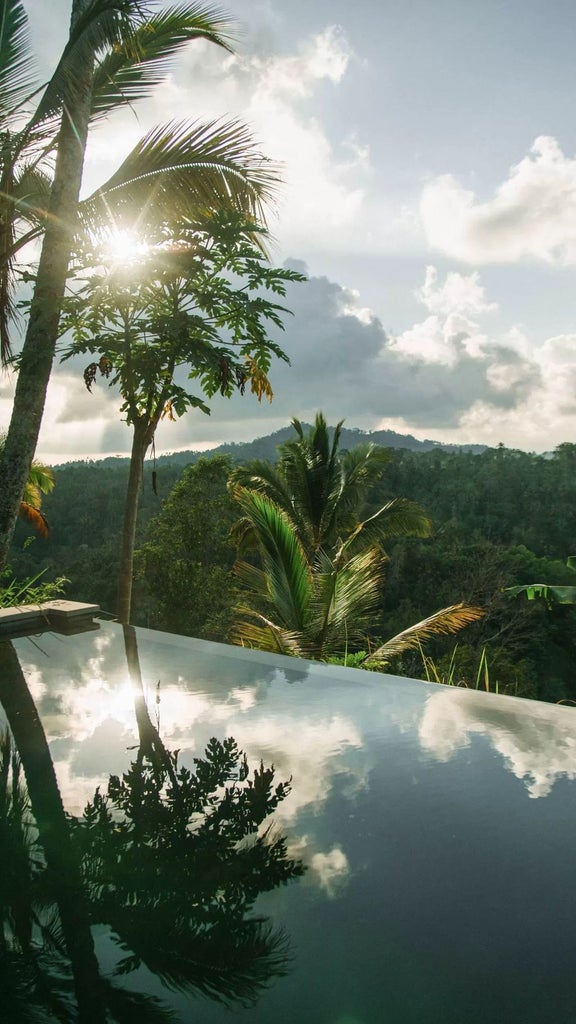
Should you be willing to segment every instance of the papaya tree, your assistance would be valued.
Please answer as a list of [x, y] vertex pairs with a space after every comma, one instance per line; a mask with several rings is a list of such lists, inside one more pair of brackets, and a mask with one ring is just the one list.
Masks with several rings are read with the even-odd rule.
[[65, 299], [61, 329], [72, 334], [64, 343], [62, 358], [88, 354], [93, 357], [83, 370], [86, 387], [91, 390], [98, 376], [106, 378], [110, 387], [118, 387], [122, 401], [121, 414], [132, 429], [133, 437], [122, 536], [117, 615], [126, 624], [130, 618], [136, 519], [145, 457], [161, 418], [176, 419], [192, 408], [209, 414], [208, 400], [218, 393], [229, 398], [234, 392], [251, 392], [259, 400], [273, 398], [268, 373], [273, 356], [288, 362], [288, 357], [268, 333], [269, 326], [282, 328], [286, 308], [271, 299], [271, 295], [285, 296], [286, 283], [303, 279], [294, 271], [269, 266], [259, 242], [267, 237], [266, 230], [238, 214], [222, 212], [198, 217], [194, 226], [183, 226], [167, 240], [151, 245], [147, 255], [126, 265], [114, 263], [95, 268], [87, 277], [77, 277], [74, 291]]

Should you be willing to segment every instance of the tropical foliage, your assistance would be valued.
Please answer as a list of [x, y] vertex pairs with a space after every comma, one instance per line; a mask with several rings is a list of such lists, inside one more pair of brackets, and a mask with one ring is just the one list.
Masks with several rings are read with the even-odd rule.
[[[41, 508], [43, 495], [50, 494], [54, 486], [54, 475], [52, 469], [41, 461], [35, 459], [32, 463], [24, 489], [19, 511], [20, 517], [29, 523], [40, 537], [46, 539], [49, 534], [49, 527], [48, 522]], [[0, 434], [0, 461], [1, 461], [5, 443], [5, 434]]]
[[[384, 538], [412, 534], [427, 536], [431, 523], [416, 503], [394, 498], [372, 513], [367, 506], [368, 491], [379, 480], [389, 455], [369, 444], [339, 456], [339, 423], [331, 443], [325, 417], [320, 412], [307, 436], [298, 420], [292, 421], [298, 438], [281, 446], [277, 467], [258, 462], [238, 468], [231, 476], [232, 493], [245, 516], [236, 532], [242, 546], [255, 545], [260, 562], [259, 566], [241, 559], [234, 568], [243, 589], [239, 618], [232, 631], [232, 639], [243, 645], [321, 660], [357, 649], [363, 642], [379, 608], [387, 558], [382, 546]], [[459, 603], [437, 612], [374, 649], [365, 660], [366, 666], [380, 667], [406, 649], [414, 647], [438, 633], [452, 633], [483, 615], [482, 610]]]
[[[576, 698], [573, 667], [576, 656], [576, 605], [509, 599], [504, 588], [544, 581], [553, 586], [572, 586], [574, 574], [564, 563], [576, 529], [576, 446], [564, 446], [550, 458], [501, 448], [473, 454], [465, 451], [389, 449], [385, 471], [370, 493], [367, 515], [400, 494], [423, 505], [435, 524], [431, 537], [399, 536], [386, 540], [385, 582], [370, 634], [383, 639], [397, 634], [441, 608], [462, 601], [487, 609], [485, 616], [456, 637], [437, 635], [426, 644], [426, 655], [433, 658], [442, 678], [453, 674], [474, 688], [482, 651], [486, 649], [492, 687], [504, 692], [551, 701]], [[229, 574], [234, 552], [225, 542], [231, 515], [223, 501], [221, 476], [196, 478], [188, 470], [180, 485], [184, 462], [198, 462], [198, 452], [159, 456], [156, 463], [157, 495], [152, 488], [152, 461], [146, 464], [138, 519], [137, 544], [158, 545], [158, 560], [144, 565], [134, 593], [134, 622], [226, 641], [238, 582]], [[67, 576], [66, 597], [91, 601], [112, 612], [116, 598], [117, 557], [128, 472], [127, 460], [109, 459], [99, 463], [68, 464], [54, 469], [56, 487], [42, 502], [52, 528], [48, 540], [26, 546], [29, 529], [20, 521], [11, 555], [14, 575], [20, 580], [46, 569], [44, 579]], [[224, 446], [233, 461], [275, 458], [277, 444], [291, 437], [287, 430], [251, 443]], [[390, 671], [415, 678], [423, 673], [421, 652], [413, 647], [390, 662]], [[368, 440], [364, 434], [342, 428], [340, 448]], [[164, 521], [170, 491], [179, 483], [179, 499]], [[150, 524], [160, 512], [162, 527]], [[359, 653], [346, 651], [347, 664]], [[222, 517], [223, 534], [217, 528]]]
[[[549, 608], [555, 604], [561, 604], [572, 605], [576, 604], [576, 586], [566, 586], [555, 584], [531, 583], [524, 585], [506, 588], [505, 593], [511, 597], [525, 596], [529, 600], [543, 599]], [[567, 568], [576, 571], [576, 556], [569, 556], [566, 562]]]
[[270, 267], [253, 239], [266, 237], [266, 231], [238, 214], [223, 212], [197, 217], [195, 223], [175, 226], [167, 243], [159, 242], [134, 265], [106, 267], [83, 280], [77, 279], [77, 288], [65, 301], [60, 330], [73, 333], [63, 358], [86, 353], [98, 357], [86, 366], [83, 380], [90, 391], [98, 373], [119, 389], [122, 400], [121, 412], [133, 430], [131, 465], [126, 502], [120, 569], [118, 612], [120, 620], [128, 623], [130, 615], [135, 524], [145, 454], [153, 439], [161, 417], [175, 419], [191, 408], [210, 413], [206, 401], [218, 392], [226, 397], [249, 390], [259, 399], [273, 399], [268, 373], [273, 356], [287, 361], [285, 353], [269, 334], [270, 324], [281, 330], [287, 310], [269, 296], [284, 296], [287, 282], [301, 280], [303, 276], [291, 270]]
[[[231, 459], [222, 456], [201, 459], [186, 469], [163, 503], [161, 511], [148, 526], [147, 540], [138, 550], [136, 578], [136, 604], [139, 610], [146, 604], [148, 624], [156, 628], [211, 640], [227, 639], [232, 622], [235, 587], [231, 569], [235, 559], [235, 549], [228, 536], [238, 517], [238, 510], [228, 493], [227, 483], [232, 467]], [[139, 587], [145, 588], [144, 595], [138, 592]]]
[[96, 235], [114, 228], [143, 230], [170, 220], [223, 209], [240, 211], [246, 219], [260, 218], [277, 180], [275, 169], [259, 155], [247, 130], [237, 123], [176, 123], [151, 130], [106, 183], [79, 205], [85, 150], [90, 127], [114, 111], [148, 95], [160, 81], [171, 58], [192, 39], [204, 39], [228, 48], [227, 17], [201, 4], [184, 4], [162, 11], [139, 0], [73, 0], [70, 36], [50, 81], [38, 90], [33, 82], [25, 10], [20, 0], [6, 0], [0, 25], [0, 105], [3, 127], [0, 154], [0, 338], [4, 360], [9, 354], [8, 322], [14, 312], [13, 289], [15, 259], [26, 243], [43, 235], [42, 253], [33, 279], [33, 293], [21, 357], [12, 416], [0, 469], [0, 569], [5, 563], [24, 486], [37, 443], [58, 333], [58, 325], [71, 254], [88, 231]]

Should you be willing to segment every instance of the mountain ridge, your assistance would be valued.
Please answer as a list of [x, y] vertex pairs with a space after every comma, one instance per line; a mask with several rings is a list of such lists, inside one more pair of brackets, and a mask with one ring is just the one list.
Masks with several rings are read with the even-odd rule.
[[[256, 458], [275, 461], [277, 446], [295, 437], [293, 426], [289, 425], [267, 435], [246, 442], [226, 442], [213, 448], [200, 451], [190, 449], [158, 455], [155, 460], [147, 459], [147, 465], [155, 461], [156, 465], [186, 465], [196, 462], [199, 458], [216, 455], [229, 455], [236, 461], [245, 461]], [[361, 443], [371, 443], [391, 448], [421, 452], [436, 450], [452, 453], [459, 451], [476, 454], [486, 451], [488, 446], [479, 444], [448, 444], [430, 439], [419, 440], [410, 434], [403, 434], [390, 430], [365, 431], [360, 428], [350, 427], [343, 427], [341, 431], [341, 448], [345, 449], [352, 448]], [[93, 466], [107, 468], [128, 466], [129, 456], [106, 456], [101, 459], [85, 460], [78, 460], [56, 465], [57, 469], [84, 464], [89, 460]], [[304, 430], [310, 429], [311, 424], [303, 423]]]

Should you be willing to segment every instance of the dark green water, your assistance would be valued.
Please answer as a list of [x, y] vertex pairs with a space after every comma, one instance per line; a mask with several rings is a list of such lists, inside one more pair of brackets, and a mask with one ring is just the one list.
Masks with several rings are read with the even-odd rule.
[[[573, 971], [576, 925], [572, 896], [576, 847], [576, 716], [575, 710], [279, 658], [138, 629], [127, 645], [120, 626], [105, 624], [97, 631], [68, 638], [52, 634], [13, 642], [18, 666], [41, 718], [66, 813], [78, 818], [98, 787], [104, 793], [110, 775], [122, 776], [143, 752], [143, 736], [151, 736], [149, 780], [163, 771], [155, 736], [168, 751], [179, 750], [175, 768], [192, 769], [211, 738], [233, 737], [247, 756], [251, 780], [261, 761], [274, 767], [274, 785], [291, 778], [291, 792], [263, 815], [259, 832], [269, 829], [260, 857], [248, 836], [235, 848], [231, 838], [245, 809], [235, 811], [238, 821], [202, 827], [202, 814], [193, 815], [188, 828], [201, 836], [189, 844], [169, 818], [152, 818], [109, 833], [111, 855], [104, 871], [96, 855], [108, 858], [107, 847], [96, 828], [89, 861], [77, 836], [69, 850], [72, 876], [82, 853], [85, 916], [76, 927], [91, 927], [99, 980], [131, 991], [135, 1002], [122, 1010], [110, 1000], [88, 1020], [167, 1020], [160, 1012], [171, 1007], [179, 1020], [210, 1024], [238, 1019], [249, 1024], [421, 1024], [571, 1024], [575, 1020]], [[5, 945], [4, 1020], [59, 1020], [57, 1007], [38, 1017], [21, 1017], [12, 966], [18, 959]], [[133, 688], [135, 663], [147, 698], [148, 726], [137, 729]], [[149, 830], [152, 853], [133, 847], [135, 827]], [[143, 875], [120, 913], [121, 893], [131, 891], [127, 870]], [[17, 672], [4, 644], [4, 673]], [[184, 962], [178, 975], [178, 935]], [[75, 1008], [74, 978], [67, 1001]], [[182, 915], [188, 932], [174, 930]], [[223, 788], [212, 806], [222, 807]]]

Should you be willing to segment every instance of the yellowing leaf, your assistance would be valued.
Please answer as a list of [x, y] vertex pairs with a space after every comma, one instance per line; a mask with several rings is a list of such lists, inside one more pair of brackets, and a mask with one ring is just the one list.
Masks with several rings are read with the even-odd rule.
[[272, 403], [273, 393], [272, 388], [266, 374], [257, 364], [253, 358], [246, 358], [246, 364], [247, 372], [250, 379], [251, 392], [257, 396], [259, 403], [264, 396]]

